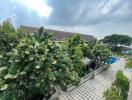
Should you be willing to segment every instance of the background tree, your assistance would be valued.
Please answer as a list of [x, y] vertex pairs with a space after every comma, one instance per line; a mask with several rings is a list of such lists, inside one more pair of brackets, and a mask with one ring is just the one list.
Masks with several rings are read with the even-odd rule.
[[129, 45], [127, 46], [131, 45], [132, 41], [132, 38], [130, 36], [126, 35], [112, 34], [114, 35], [110, 35], [103, 38], [105, 39], [102, 39], [103, 44], [104, 43], [107, 43], [114, 46], [117, 46], [118, 44], [123, 45]]
[[115, 52], [119, 52], [123, 49], [117, 45], [124, 45], [128, 46], [131, 45], [132, 41], [132, 37], [131, 37], [127, 35], [124, 35], [114, 34], [112, 35], [111, 35], [104, 37], [105, 38], [101, 40], [103, 43], [108, 44], [111, 46], [111, 50]]
[[16, 31], [14, 26], [11, 24], [11, 20], [9, 19], [6, 20], [2, 22], [4, 23], [1, 24], [0, 33], [0, 50], [3, 51], [1, 50], [6, 51], [10, 51], [12, 47], [16, 46], [16, 44], [17, 44], [19, 40], [19, 36]]
[[12, 25], [11, 20], [12, 19], [8, 19], [4, 21], [3, 22], [0, 26], [1, 26], [0, 31], [2, 33], [12, 33], [16, 32], [16, 30], [14, 26]]
[[90, 66], [95, 68], [93, 69], [96, 69], [100, 67], [100, 66], [105, 64], [108, 60], [110, 55], [110, 50], [107, 45], [100, 44], [96, 44], [92, 50], [91, 51], [91, 65]]

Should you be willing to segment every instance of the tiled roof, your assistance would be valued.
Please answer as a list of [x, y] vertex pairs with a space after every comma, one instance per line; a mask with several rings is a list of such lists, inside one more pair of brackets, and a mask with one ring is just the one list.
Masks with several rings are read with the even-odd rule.
[[[53, 39], [56, 41], [61, 41], [62, 39], [66, 39], [70, 37], [71, 37], [77, 33], [69, 32], [62, 31], [49, 29], [44, 29], [48, 32], [54, 33], [53, 34]], [[35, 27], [25, 26], [21, 25], [20, 28], [23, 32], [28, 33], [33, 33], [38, 32], [38, 29], [40, 29]], [[95, 39], [95, 37], [91, 35], [81, 34], [80, 35], [82, 39], [83, 39], [87, 42], [91, 41], [94, 37]]]

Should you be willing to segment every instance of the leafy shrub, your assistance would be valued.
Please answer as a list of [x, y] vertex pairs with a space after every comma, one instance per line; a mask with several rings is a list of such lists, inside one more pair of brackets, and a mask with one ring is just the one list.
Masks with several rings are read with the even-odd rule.
[[104, 92], [104, 96], [106, 100], [127, 100], [127, 96], [129, 88], [129, 81], [127, 77], [125, 76], [121, 70], [119, 70], [116, 75], [116, 79], [114, 83], [113, 83], [111, 88]]
[[129, 83], [130, 83], [128, 79], [124, 74], [123, 76], [123, 72], [120, 70], [119, 70], [116, 75], [117, 86], [120, 92], [120, 94], [123, 98], [125, 100], [127, 99], [127, 96], [129, 88]]
[[11, 20], [12, 19], [7, 19], [4, 21], [3, 22], [0, 26], [0, 33], [15, 33], [16, 31], [15, 27], [12, 25]]
[[110, 53], [110, 48], [109, 50], [108, 46], [101, 44], [97, 44], [99, 43], [95, 44], [91, 50], [91, 54], [87, 56], [91, 61], [90, 63], [90, 67], [93, 69], [96, 69], [105, 64], [109, 57], [111, 52]]
[[81, 70], [85, 67], [82, 61], [83, 56], [83, 52], [84, 42], [81, 38], [79, 34], [78, 34], [74, 36], [67, 41], [67, 52], [70, 58], [71, 59], [74, 66], [74, 69], [79, 75], [81, 78], [83, 71]]
[[123, 100], [122, 96], [119, 96], [119, 92], [117, 88], [115, 87], [117, 86], [113, 86], [105, 92], [104, 93], [105, 99], [108, 100]]
[[[0, 75], [1, 73], [0, 80], [0, 98], [2, 98], [2, 100], [11, 100], [9, 99], [20, 100], [34, 100], [41, 99], [45, 97], [47, 99], [55, 92], [55, 88], [57, 84], [58, 85], [64, 89], [70, 84], [75, 83], [79, 81], [79, 77], [77, 72], [74, 70], [72, 62], [66, 54], [61, 50], [61, 46], [53, 41], [52, 39], [52, 35], [49, 33], [41, 31], [43, 32], [40, 34], [40, 38], [36, 36], [32, 36], [28, 35], [21, 38], [19, 42], [16, 46], [11, 48], [10, 52], [5, 51], [5, 53], [3, 53], [2, 54], [0, 58]], [[4, 58], [3, 55], [3, 54], [4, 54]]]
[[128, 68], [132, 68], [132, 58], [129, 58], [126, 64], [127, 69]]

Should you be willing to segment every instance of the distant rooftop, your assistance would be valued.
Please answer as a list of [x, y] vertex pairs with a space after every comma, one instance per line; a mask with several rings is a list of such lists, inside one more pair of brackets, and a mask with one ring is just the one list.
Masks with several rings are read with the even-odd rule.
[[[68, 32], [63, 31], [48, 29], [44, 29], [48, 32], [53, 33], [53, 39], [56, 41], [61, 41], [62, 39], [66, 39], [73, 36], [74, 35], [78, 33]], [[28, 33], [33, 33], [38, 32], [39, 27], [38, 29], [37, 27], [25, 26], [21, 25], [20, 28], [23, 32]], [[80, 33], [81, 38], [85, 40], [85, 42], [88, 42], [94, 39], [95, 37], [91, 35], [81, 34]]]

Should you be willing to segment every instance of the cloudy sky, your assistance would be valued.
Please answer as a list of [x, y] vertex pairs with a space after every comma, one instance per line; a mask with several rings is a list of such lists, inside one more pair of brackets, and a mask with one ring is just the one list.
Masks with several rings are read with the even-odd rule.
[[26, 25], [39, 27], [43, 25], [47, 28], [55, 29], [74, 32], [82, 33], [87, 34], [91, 34], [99, 38], [101, 38], [104, 36], [115, 33], [122, 34], [132, 35], [132, 0], [0, 0], [0, 21], [1, 21], [7, 18], [11, 18], [13, 22], [16, 26], [22, 25]]

